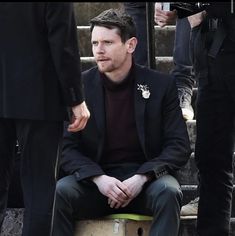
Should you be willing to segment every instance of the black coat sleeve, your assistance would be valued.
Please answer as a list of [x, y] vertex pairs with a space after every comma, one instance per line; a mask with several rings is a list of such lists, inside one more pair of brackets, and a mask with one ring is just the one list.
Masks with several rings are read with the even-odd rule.
[[78, 45], [77, 34], [77, 29], [74, 14], [73, 3], [59, 2], [53, 3], [51, 2], [47, 4], [46, 11], [46, 21], [48, 32], [48, 39], [50, 47], [51, 52], [56, 70], [59, 77], [62, 91], [65, 102], [67, 106], [73, 106], [81, 103], [84, 99], [81, 77], [80, 61], [80, 57]]
[[75, 174], [77, 180], [81, 180], [82, 179], [91, 177], [92, 176], [105, 174], [104, 173], [99, 164], [92, 160], [95, 159], [88, 156], [86, 156], [83, 146], [86, 146], [86, 144], [83, 145], [82, 136], [82, 132], [75, 132], [77, 133], [69, 132], [67, 131], [68, 123], [69, 122], [65, 122], [64, 127], [64, 133], [62, 151], [62, 155], [60, 165], [60, 169], [64, 175], [68, 175]]

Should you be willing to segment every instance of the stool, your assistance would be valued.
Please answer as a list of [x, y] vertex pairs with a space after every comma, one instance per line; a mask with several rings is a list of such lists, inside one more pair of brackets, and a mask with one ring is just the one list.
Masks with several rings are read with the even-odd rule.
[[81, 220], [76, 223], [75, 236], [148, 236], [152, 219], [152, 217], [143, 215], [124, 213], [126, 214], [113, 214], [102, 218], [91, 220]]

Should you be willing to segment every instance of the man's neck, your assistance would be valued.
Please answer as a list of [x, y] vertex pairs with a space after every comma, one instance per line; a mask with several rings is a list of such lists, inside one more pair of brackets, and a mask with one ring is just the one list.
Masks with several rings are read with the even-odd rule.
[[110, 79], [113, 82], [118, 84], [122, 82], [127, 76], [129, 73], [132, 66], [132, 61], [129, 61], [131, 62], [125, 64], [123, 67], [118, 70], [116, 70], [112, 72], [108, 72], [104, 73], [106, 77]]

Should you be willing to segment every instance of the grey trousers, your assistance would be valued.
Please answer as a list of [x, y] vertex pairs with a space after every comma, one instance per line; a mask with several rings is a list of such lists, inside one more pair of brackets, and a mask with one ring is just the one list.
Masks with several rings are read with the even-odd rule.
[[180, 213], [182, 197], [182, 193], [179, 184], [175, 178], [169, 175], [163, 176], [157, 180], [145, 185], [142, 191], [127, 207], [120, 209], [114, 209], [110, 208], [107, 202], [107, 197], [101, 194], [95, 184], [89, 180], [77, 182], [74, 176], [70, 175], [61, 179], [57, 182], [56, 195], [56, 205], [54, 223], [54, 229], [53, 236], [74, 236], [74, 229], [76, 220], [81, 219], [90, 219], [104, 216], [109, 214], [120, 213], [132, 213], [148, 215], [152, 215], [153, 217], [152, 225], [150, 231], [150, 236], [177, 236], [178, 234], [180, 222]]

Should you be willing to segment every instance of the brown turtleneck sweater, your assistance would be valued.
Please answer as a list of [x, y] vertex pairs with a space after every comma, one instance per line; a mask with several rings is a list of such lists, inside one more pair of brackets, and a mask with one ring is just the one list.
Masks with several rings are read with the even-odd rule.
[[106, 138], [104, 147], [104, 151], [102, 160], [102, 164], [134, 163], [141, 163], [145, 161], [143, 152], [141, 148], [137, 131], [135, 119], [134, 98], [134, 74], [132, 68], [129, 74], [121, 83], [114, 83], [103, 74], [101, 76], [103, 83], [105, 98], [106, 122]]

